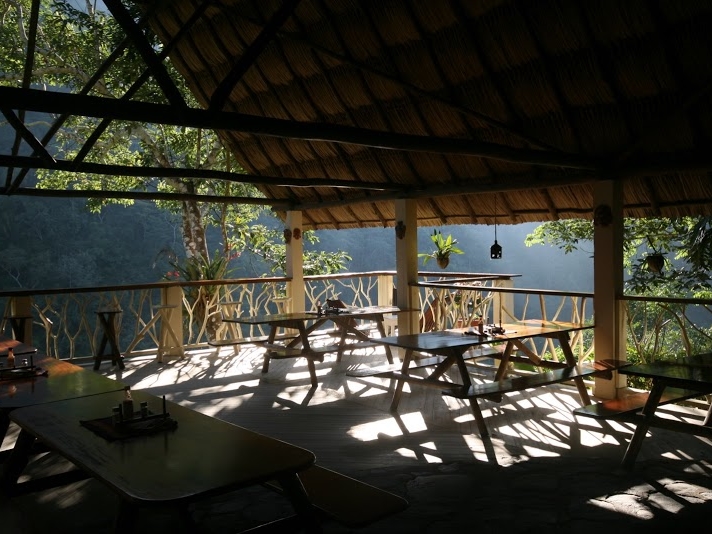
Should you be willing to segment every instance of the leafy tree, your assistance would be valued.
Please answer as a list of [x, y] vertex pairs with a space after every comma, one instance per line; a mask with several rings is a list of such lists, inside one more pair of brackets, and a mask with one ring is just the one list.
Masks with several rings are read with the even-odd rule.
[[[156, 103], [167, 103], [160, 89], [147, 75], [145, 83], [137, 82], [148, 69], [133, 47], [127, 46], [93, 85], [87, 84], [115, 50], [123, 48], [124, 33], [110, 14], [97, 8], [97, 3], [87, 0], [82, 4], [68, 0], [40, 1], [39, 25], [30, 83], [116, 99], [127, 98]], [[214, 131], [70, 116], [51, 139], [55, 157], [70, 160], [119, 165], [154, 167], [184, 167], [243, 172]], [[208, 272], [195, 268], [225, 261], [244, 249], [257, 251], [276, 268], [280, 267], [280, 240], [274, 240], [274, 234], [262, 234], [262, 226], [253, 223], [265, 214], [264, 209], [253, 205], [216, 205], [187, 200], [180, 202], [157, 202], [158, 206], [180, 216], [185, 262], [183, 273], [189, 276], [206, 276]], [[160, 191], [260, 198], [262, 194], [250, 184], [180, 178], [112, 176], [40, 170], [36, 174], [38, 188], [55, 189], [134, 191]], [[27, 53], [31, 0], [7, 0], [0, 9], [0, 81], [18, 84], [23, 80], [25, 59]], [[330, 272], [343, 266], [347, 254], [321, 252], [309, 256], [307, 263], [316, 262], [315, 270]], [[197, 103], [180, 75], [166, 62], [166, 68], [187, 104], [197, 108]], [[87, 201], [87, 207], [97, 215], [110, 204], [132, 205], [134, 201], [125, 199], [94, 198]], [[222, 247], [215, 252], [220, 258], [211, 258], [206, 229], [211, 226], [219, 228], [223, 238]], [[38, 137], [52, 127], [50, 121], [38, 121], [28, 126]], [[157, 50], [161, 43], [152, 42]]]
[[[624, 224], [624, 266], [627, 275], [625, 283], [627, 293], [656, 297], [710, 298], [712, 291], [710, 272], [712, 265], [712, 217], [685, 217], [677, 219], [662, 218], [652, 219], [625, 219]], [[709, 350], [712, 345], [712, 330], [699, 324], [709, 324], [709, 309], [701, 306], [690, 307], [683, 304], [664, 302], [645, 302], [629, 301], [627, 308], [628, 334], [627, 342], [629, 359], [633, 361], [650, 361], [663, 358], [669, 359]], [[577, 250], [592, 251], [593, 222], [578, 219], [548, 222], [539, 226], [525, 238], [525, 245], [554, 245], [567, 253]], [[663, 254], [665, 258], [663, 271], [658, 272], [648, 266], [648, 254]]]

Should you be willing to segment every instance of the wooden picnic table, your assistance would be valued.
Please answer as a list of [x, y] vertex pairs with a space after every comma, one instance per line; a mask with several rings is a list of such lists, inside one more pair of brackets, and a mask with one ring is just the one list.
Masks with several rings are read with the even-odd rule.
[[633, 436], [627, 447], [622, 463], [625, 468], [632, 469], [649, 427], [659, 428], [712, 438], [712, 404], [702, 424], [667, 419], [656, 415], [657, 408], [669, 400], [663, 400], [667, 389], [674, 388], [683, 392], [680, 398], [688, 398], [692, 396], [689, 391], [696, 392], [699, 396], [712, 393], [712, 353], [694, 356], [675, 362], [666, 362], [662, 361], [629, 365], [620, 368], [621, 373], [628, 375], [651, 379], [652, 386], [642, 410], [629, 413], [626, 420], [636, 422], [636, 428]]
[[[116, 524], [117, 532], [135, 532], [138, 528], [138, 510], [142, 507], [161, 507], [172, 509], [186, 521], [191, 521], [188, 511], [188, 504], [201, 499], [262, 484], [271, 480], [277, 481], [282, 491], [290, 500], [302, 523], [315, 531], [320, 531], [314, 509], [297, 475], [315, 463], [315, 455], [310, 451], [220, 420], [160, 398], [139, 389], [131, 393], [135, 402], [146, 402], [151, 412], [161, 415], [164, 411], [177, 427], [125, 438], [108, 438], [82, 423], [112, 416], [112, 408], [124, 399], [124, 392], [114, 392], [16, 409], [11, 414], [11, 418], [21, 429], [15, 446], [5, 466], [1, 486], [6, 495], [12, 496], [24, 493], [24, 483], [18, 480], [29, 460], [30, 452], [36, 440], [55, 451], [90, 476], [101, 482], [118, 495], [120, 503]], [[32, 481], [32, 492], [42, 487], [39, 481]]]
[[[493, 332], [491, 326], [486, 329], [485, 335], [471, 334], [469, 328], [386, 337], [378, 341], [384, 344], [405, 349], [405, 355], [399, 370], [383, 369], [353, 371], [346, 374], [353, 376], [379, 376], [392, 378], [397, 381], [390, 407], [391, 412], [397, 412], [404, 384], [441, 388], [444, 395], [469, 400], [481, 436], [486, 437], [489, 433], [477, 401], [480, 397], [500, 401], [502, 394], [571, 380], [575, 382], [583, 405], [590, 404], [590, 399], [583, 379], [586, 375], [608, 373], [611, 367], [603, 365], [580, 365], [572, 351], [569, 342], [569, 333], [588, 328], [592, 326], [556, 321], [527, 320], [497, 325], [503, 332]], [[470, 357], [490, 356], [501, 360], [492, 383], [473, 384], [466, 366], [467, 352], [473, 348], [477, 349]], [[542, 359], [524, 344], [524, 340], [534, 337], [552, 338], [557, 341], [564, 355], [565, 362]], [[507, 371], [509, 363], [514, 361], [525, 362], [548, 369], [544, 373], [508, 378]], [[453, 366], [458, 367], [460, 383], [447, 382], [442, 377]], [[414, 367], [433, 367], [427, 377], [416, 376], [409, 373]], [[441, 357], [426, 360], [424, 364], [418, 364], [418, 352]], [[513, 355], [515, 350], [520, 351], [524, 356]], [[505, 349], [501, 350], [496, 347], [503, 344]]]
[[[248, 325], [268, 325], [270, 329], [267, 338], [259, 342], [265, 349], [262, 373], [268, 372], [270, 360], [274, 358], [285, 358], [302, 357], [306, 358], [312, 384], [315, 388], [318, 384], [314, 361], [323, 361], [324, 353], [337, 353], [337, 361], [341, 360], [344, 349], [361, 348], [382, 343], [380, 338], [372, 338], [357, 327], [355, 320], [366, 320], [374, 322], [381, 338], [385, 337], [384, 315], [397, 313], [401, 311], [397, 306], [373, 306], [369, 307], [348, 307], [323, 313], [313, 312], [295, 312], [224, 318], [223, 321]], [[311, 345], [310, 336], [325, 323], [331, 321], [336, 327], [335, 336], [339, 341], [334, 344], [316, 347]], [[288, 337], [283, 344], [277, 344], [279, 329], [293, 329], [299, 333], [293, 337]], [[389, 363], [393, 363], [393, 358], [389, 347], [386, 347], [386, 356]]]
[[5, 357], [8, 345], [13, 347], [17, 360], [32, 357], [32, 365], [41, 370], [34, 376], [0, 380], [0, 444], [6, 435], [10, 422], [9, 415], [14, 409], [73, 398], [123, 390], [125, 384], [66, 361], [38, 354], [36, 348], [2, 337], [0, 341], [0, 349]]

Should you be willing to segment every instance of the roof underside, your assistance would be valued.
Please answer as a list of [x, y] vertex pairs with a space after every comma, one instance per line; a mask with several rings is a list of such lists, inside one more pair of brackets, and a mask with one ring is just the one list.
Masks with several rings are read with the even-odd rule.
[[[216, 123], [223, 141], [250, 175], [265, 178], [258, 186], [282, 217], [287, 209], [303, 210], [304, 228], [331, 229], [395, 225], [395, 199], [417, 198], [419, 225], [522, 223], [592, 216], [594, 183], [598, 180], [623, 180], [624, 214], [630, 217], [712, 215], [712, 38], [712, 3], [707, 0], [598, 0], [594, 2], [571, 0], [378, 0], [223, 0], [219, 1], [175, 0], [137, 3], [146, 7], [147, 25], [171, 51], [169, 58], [202, 106], [211, 112], [236, 114], [229, 128]], [[118, 0], [105, 2], [115, 15]]]

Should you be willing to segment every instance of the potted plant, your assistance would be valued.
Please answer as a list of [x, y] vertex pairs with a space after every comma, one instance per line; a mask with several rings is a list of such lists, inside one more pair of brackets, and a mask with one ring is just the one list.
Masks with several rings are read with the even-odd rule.
[[661, 273], [663, 269], [665, 262], [665, 258], [663, 253], [658, 252], [648, 253], [645, 259], [649, 270], [655, 273]]
[[656, 249], [651, 238], [648, 236], [648, 242], [653, 251], [646, 254], [645, 259], [648, 269], [652, 272], [657, 273], [661, 273], [664, 267], [665, 261], [664, 254]]
[[448, 266], [451, 253], [452, 254], [463, 254], [464, 252], [456, 246], [458, 240], [454, 239], [449, 233], [445, 238], [439, 230], [435, 229], [430, 237], [431, 241], [435, 244], [436, 248], [435, 250], [429, 253], [419, 253], [418, 256], [423, 258], [423, 264], [426, 265], [430, 258], [435, 258], [439, 267], [443, 269]]

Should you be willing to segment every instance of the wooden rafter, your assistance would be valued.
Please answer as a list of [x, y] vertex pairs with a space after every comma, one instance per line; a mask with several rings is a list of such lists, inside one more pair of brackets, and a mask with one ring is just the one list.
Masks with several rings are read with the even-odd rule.
[[180, 113], [180, 110], [187, 107], [182, 95], [169, 75], [163, 63], [156, 54], [154, 50], [143, 34], [138, 24], [133, 19], [120, 0], [104, 0], [105, 5], [110, 11], [118, 23], [126, 33], [131, 40], [146, 64], [171, 105], [175, 108], [174, 113]]
[[385, 190], [400, 191], [404, 189], [403, 185], [375, 183], [353, 180], [343, 180], [328, 178], [296, 178], [261, 176], [214, 170], [167, 167], [132, 166], [83, 162], [77, 165], [74, 161], [49, 159], [26, 156], [16, 156], [0, 155], [0, 166], [10, 167], [15, 166], [26, 168], [76, 172], [113, 176], [149, 177], [154, 178], [187, 178], [197, 180], [221, 180], [230, 182], [293, 188], [298, 187], [323, 187], [381, 191]]
[[142, 102], [125, 102], [112, 99], [55, 92], [50, 93], [41, 90], [0, 87], [0, 100], [9, 108], [51, 113], [73, 113], [77, 115], [120, 120], [232, 131], [285, 138], [352, 144], [384, 149], [466, 155], [537, 165], [593, 170], [599, 168], [600, 164], [591, 158], [574, 155], [516, 148], [478, 141], [393, 133], [362, 128], [356, 128], [334, 124], [297, 122], [230, 112], [219, 112], [190, 108], [177, 112], [172, 106]]
[[263, 29], [231, 69], [215, 90], [211, 98], [209, 109], [214, 111], [223, 109], [228, 98], [235, 86], [240, 80], [244, 74], [253, 64], [288, 18], [291, 16], [301, 0], [285, 0], [269, 22], [265, 25]]

